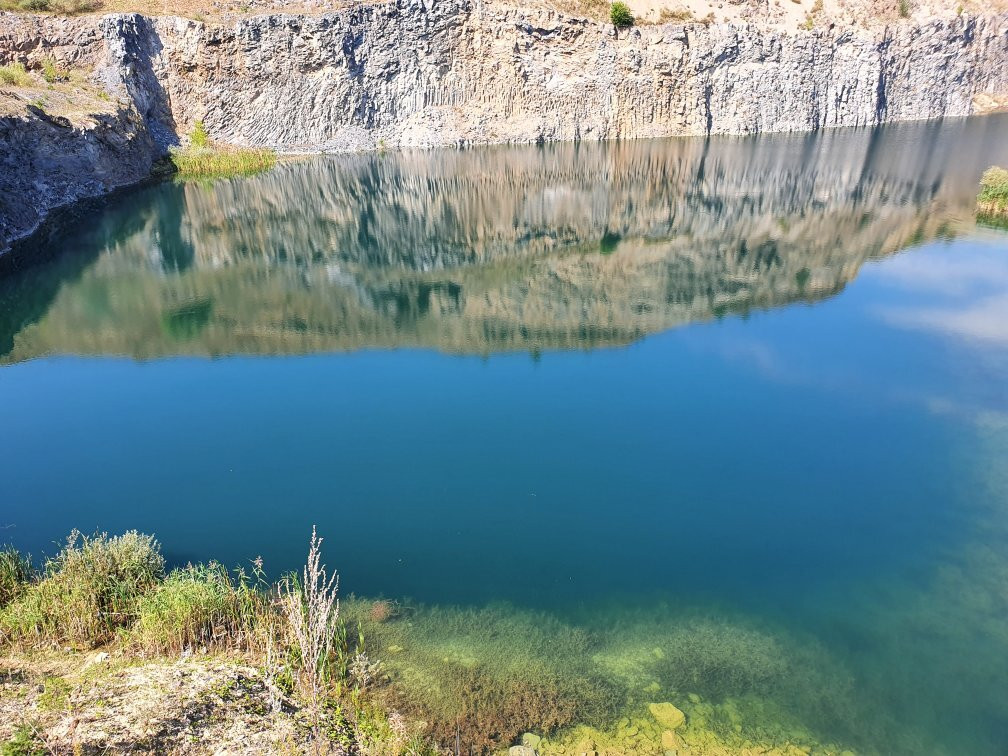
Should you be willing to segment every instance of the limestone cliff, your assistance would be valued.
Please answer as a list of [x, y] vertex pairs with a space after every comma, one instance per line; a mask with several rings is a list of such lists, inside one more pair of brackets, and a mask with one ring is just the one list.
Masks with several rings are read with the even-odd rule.
[[[967, 15], [859, 29], [835, 27], [785, 31], [730, 24], [647, 25], [614, 35], [612, 26], [547, 10], [462, 0], [397, 0], [352, 7], [327, 15], [261, 15], [210, 24], [185, 18], [127, 15], [63, 18], [0, 14], [0, 62], [21, 61], [34, 66], [49, 58], [87, 70], [115, 97], [124, 116], [136, 113], [152, 142], [142, 158], [93, 135], [93, 163], [146, 164], [201, 118], [216, 140], [293, 150], [349, 150], [391, 147], [795, 131], [971, 114], [976, 96], [1008, 94], [1008, 17]], [[0, 191], [14, 194], [36, 180], [34, 165], [24, 166], [17, 158], [38, 135], [38, 124], [24, 117], [0, 115], [0, 147], [10, 166]], [[56, 180], [33, 199], [38, 215], [83, 193], [76, 190], [89, 164], [68, 165], [65, 192]], [[0, 249], [33, 227], [29, 216], [12, 218], [10, 202], [0, 193]], [[96, 182], [94, 194], [118, 182]], [[45, 152], [60, 155], [57, 144]]]

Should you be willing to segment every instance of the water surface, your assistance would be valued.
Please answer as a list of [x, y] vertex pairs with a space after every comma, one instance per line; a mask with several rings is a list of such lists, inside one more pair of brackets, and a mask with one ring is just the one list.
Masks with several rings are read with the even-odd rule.
[[[1008, 162], [1008, 118], [992, 117], [790, 137], [658, 141], [333, 157], [295, 161], [259, 177], [206, 183], [165, 183], [127, 192], [45, 231], [0, 263], [0, 392], [3, 536], [20, 547], [47, 554], [70, 529], [155, 532], [173, 562], [213, 559], [240, 565], [261, 554], [273, 575], [299, 564], [312, 523], [325, 535], [345, 593], [389, 596], [437, 612], [486, 607], [497, 624], [579, 627], [589, 633], [593, 663], [622, 684], [628, 700], [675, 699], [696, 722], [741, 707], [740, 743], [775, 740], [763, 702], [814, 742], [884, 753], [1005, 753], [1008, 735], [1008, 235], [973, 223], [976, 182], [987, 164]], [[478, 656], [477, 632], [457, 622], [455, 646]], [[728, 709], [692, 710], [688, 692]]]

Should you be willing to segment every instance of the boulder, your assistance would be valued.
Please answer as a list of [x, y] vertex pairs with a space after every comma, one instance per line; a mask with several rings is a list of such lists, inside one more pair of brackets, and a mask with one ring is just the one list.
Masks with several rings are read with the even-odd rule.
[[661, 726], [670, 730], [674, 730], [685, 724], [685, 714], [670, 702], [664, 702], [660, 703], [650, 703], [647, 707], [654, 718]]

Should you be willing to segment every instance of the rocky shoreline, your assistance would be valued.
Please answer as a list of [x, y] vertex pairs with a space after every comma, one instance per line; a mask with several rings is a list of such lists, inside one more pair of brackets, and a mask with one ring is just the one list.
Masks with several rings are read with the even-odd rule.
[[435, 3], [399, 0], [351, 7], [325, 15], [266, 14], [213, 23], [178, 17], [148, 17], [137, 14], [66, 17], [0, 13], [0, 64], [22, 63], [31, 71], [51, 60], [74, 70], [98, 91], [73, 104], [68, 115], [50, 105], [45, 86], [25, 92], [3, 87], [0, 96], [0, 250], [36, 229], [50, 210], [85, 197], [98, 196], [146, 177], [155, 161], [200, 119], [218, 141], [294, 152], [349, 151], [391, 148], [800, 131], [969, 115], [1002, 102], [1008, 91], [1008, 15], [962, 15], [866, 28], [826, 27], [788, 31], [741, 24], [649, 24], [615, 36], [610, 25], [549, 10], [457, 0]]

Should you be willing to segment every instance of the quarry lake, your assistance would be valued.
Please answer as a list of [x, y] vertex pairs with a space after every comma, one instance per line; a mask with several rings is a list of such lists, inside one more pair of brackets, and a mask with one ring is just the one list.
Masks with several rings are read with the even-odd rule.
[[1000, 754], [1008, 752], [1008, 231], [975, 224], [973, 211], [979, 175], [989, 164], [1008, 164], [1008, 117], [991, 117], [797, 136], [623, 142], [298, 158], [254, 178], [142, 186], [65, 217], [0, 261], [0, 541], [49, 555], [70, 530], [155, 533], [172, 564], [214, 559], [245, 568], [259, 555], [271, 577], [301, 565], [312, 524], [326, 537], [327, 562], [340, 572], [340, 594], [393, 599], [410, 620], [381, 628], [389, 672], [409, 687], [437, 663], [479, 663], [494, 672], [520, 663], [611, 694], [595, 725], [616, 751], [645, 752], [628, 734], [641, 701], [672, 701], [687, 714], [687, 752], [702, 752], [705, 733], [736, 750], [785, 745], [817, 752]]

